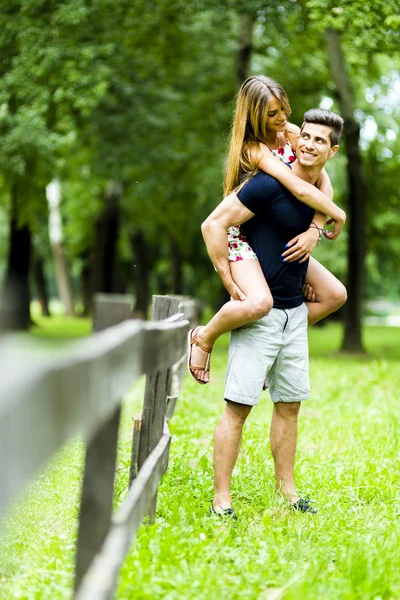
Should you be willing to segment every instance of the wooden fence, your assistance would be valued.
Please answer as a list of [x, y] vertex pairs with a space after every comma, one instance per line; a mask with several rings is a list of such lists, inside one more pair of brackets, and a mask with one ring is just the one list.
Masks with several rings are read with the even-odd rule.
[[[173, 414], [185, 365], [187, 331], [199, 319], [199, 303], [189, 298], [170, 296], [153, 296], [153, 322], [131, 320], [131, 301], [128, 297], [99, 295], [95, 297], [94, 334], [74, 345], [73, 350], [51, 359], [35, 360], [27, 359], [22, 348], [17, 346], [14, 338], [2, 338], [0, 349], [0, 511], [6, 507], [41, 466], [64, 444], [77, 435], [83, 436], [87, 443], [81, 502], [75, 572], [74, 599], [79, 600], [106, 600], [114, 597], [119, 569], [145, 515], [154, 518], [159, 481], [167, 468], [170, 438], [167, 421]], [[118, 436], [122, 397], [131, 383], [143, 373], [147, 374], [142, 416], [134, 418], [130, 486], [125, 499], [113, 515], [112, 510]]]

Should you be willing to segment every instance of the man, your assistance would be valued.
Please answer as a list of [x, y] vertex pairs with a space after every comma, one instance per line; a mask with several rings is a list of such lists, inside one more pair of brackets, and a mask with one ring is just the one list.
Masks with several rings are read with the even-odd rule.
[[[300, 202], [274, 178], [259, 171], [238, 192], [228, 195], [203, 224], [202, 231], [212, 261], [217, 263], [217, 255], [224, 249], [215, 247], [215, 239], [224, 239], [221, 233], [232, 225], [241, 225], [248, 242], [256, 254], [272, 294], [274, 306], [267, 316], [231, 333], [225, 395], [226, 407], [216, 427], [214, 443], [215, 494], [211, 510], [219, 514], [235, 516], [231, 508], [230, 481], [240, 446], [243, 425], [252, 407], [258, 403], [266, 373], [270, 393], [274, 406], [270, 434], [270, 444], [275, 466], [276, 487], [295, 510], [315, 513], [308, 500], [299, 498], [294, 485], [294, 465], [297, 437], [297, 426], [300, 403], [309, 397], [307, 311], [302, 292], [308, 262], [287, 262], [282, 258], [287, 242], [310, 227], [320, 229], [312, 222], [314, 210]], [[343, 125], [341, 117], [332, 112], [320, 109], [311, 109], [305, 113], [296, 150], [297, 160], [291, 165], [295, 174], [310, 183], [315, 184], [327, 160], [336, 154]]]

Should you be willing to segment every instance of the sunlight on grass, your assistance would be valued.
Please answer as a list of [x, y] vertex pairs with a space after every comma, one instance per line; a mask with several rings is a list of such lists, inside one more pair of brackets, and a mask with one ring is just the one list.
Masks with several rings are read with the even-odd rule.
[[[154, 526], [142, 526], [121, 571], [118, 599], [243, 599], [268, 600], [283, 598], [292, 600], [387, 599], [400, 597], [400, 523], [399, 514], [400, 496], [398, 478], [400, 463], [400, 338], [398, 329], [367, 327], [365, 334], [368, 357], [351, 357], [337, 354], [341, 341], [341, 329], [334, 324], [310, 331], [312, 398], [302, 406], [296, 467], [296, 479], [299, 489], [313, 499], [319, 511], [317, 516], [292, 514], [275, 495], [268, 437], [272, 405], [266, 392], [246, 423], [242, 448], [233, 478], [233, 500], [239, 519], [237, 525], [210, 518], [208, 513], [212, 490], [212, 437], [216, 422], [224, 407], [223, 394], [228, 337], [224, 336], [216, 345], [212, 359], [212, 382], [207, 386], [199, 386], [188, 377], [171, 426], [173, 436], [169, 468], [160, 488], [157, 519]], [[76, 441], [64, 449], [47, 470], [43, 471], [6, 520], [0, 547], [0, 598], [55, 599], [70, 597], [82, 457], [82, 446]], [[131, 415], [141, 410], [144, 378], [134, 384], [127, 395], [123, 412], [116, 485], [116, 504], [126, 493], [131, 435]]]
[[32, 301], [30, 312], [34, 324], [28, 333], [20, 334], [28, 339], [30, 337], [50, 344], [60, 342], [62, 342], [88, 335], [92, 332], [92, 321], [90, 318], [65, 316], [63, 304], [59, 301], [53, 299], [50, 303], [50, 307], [51, 317], [43, 317], [39, 303], [36, 301]]
[[34, 326], [32, 326], [29, 333], [39, 339], [45, 339], [58, 341], [62, 340], [71, 339], [88, 335], [92, 332], [92, 323], [91, 319], [79, 317], [53, 316], [51, 317], [36, 317]]

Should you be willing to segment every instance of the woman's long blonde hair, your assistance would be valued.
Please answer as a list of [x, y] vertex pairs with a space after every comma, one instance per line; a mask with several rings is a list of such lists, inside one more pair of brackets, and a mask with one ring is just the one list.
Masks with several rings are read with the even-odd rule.
[[260, 142], [267, 145], [267, 119], [268, 105], [273, 96], [279, 99], [289, 119], [291, 111], [287, 96], [282, 86], [270, 78], [262, 75], [256, 75], [245, 80], [238, 93], [231, 134], [229, 150], [224, 180], [224, 195], [226, 196], [238, 187], [243, 181], [243, 175], [252, 176], [257, 169], [259, 160], [255, 159]]

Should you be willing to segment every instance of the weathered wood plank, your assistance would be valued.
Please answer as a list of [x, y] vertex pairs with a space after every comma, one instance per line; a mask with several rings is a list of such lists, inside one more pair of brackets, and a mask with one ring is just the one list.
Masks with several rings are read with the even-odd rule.
[[191, 328], [197, 325], [201, 322], [202, 310], [202, 304], [200, 301], [189, 296], [179, 295], [171, 295], [172, 298], [178, 299], [179, 303], [179, 312], [182, 312], [184, 314], [184, 318], [189, 321], [190, 327]]
[[175, 411], [177, 400], [179, 396], [182, 383], [186, 371], [187, 355], [186, 351], [182, 358], [172, 367], [171, 372], [171, 385], [169, 390], [169, 394], [167, 398], [167, 407], [166, 416], [168, 421], [172, 418]]
[[[188, 320], [190, 329], [195, 327], [201, 322], [202, 310], [202, 303], [198, 300], [187, 296], [179, 295], [172, 296], [179, 300], [179, 311], [184, 314], [184, 319]], [[175, 371], [175, 380], [181, 384], [186, 373], [186, 361], [187, 357], [186, 353], [181, 362], [173, 367], [173, 375]], [[179, 395], [175, 391], [171, 391], [171, 396]]]
[[[163, 429], [167, 407], [167, 396], [169, 395], [172, 381], [172, 368], [159, 370], [152, 370], [147, 374], [143, 405], [142, 424], [140, 435], [139, 445], [138, 468], [140, 470], [146, 459], [157, 445], [163, 434]], [[179, 300], [170, 296], [153, 296], [153, 321], [169, 318], [179, 318], [178, 312]], [[157, 489], [148, 511], [150, 522], [154, 522], [157, 506]]]
[[129, 479], [129, 487], [132, 483], [136, 477], [138, 473], [138, 463], [139, 447], [142, 416], [141, 414], [137, 414], [132, 417], [133, 425], [132, 443], [131, 454], [131, 461]]
[[166, 420], [169, 421], [171, 420], [175, 412], [178, 396], [168, 396], [167, 399]]
[[131, 544], [138, 530], [158, 487], [160, 479], [167, 469], [170, 438], [168, 427], [165, 425], [164, 434], [156, 447], [147, 459], [130, 489], [126, 498], [117, 512], [113, 515], [111, 529], [105, 540], [101, 551], [84, 577], [75, 597], [75, 600], [111, 600], [114, 596], [118, 573]]
[[[143, 407], [141, 431], [139, 444], [138, 467], [140, 469], [149, 455], [156, 446], [163, 435], [163, 427], [165, 419], [167, 406], [167, 399], [171, 384], [171, 368], [159, 370], [152, 370], [147, 374]], [[179, 299], [166, 296], [153, 296], [153, 320], [157, 320], [164, 319], [173, 315], [177, 318], [176, 314], [178, 310], [179, 303]], [[148, 515], [152, 523], [155, 517], [157, 500], [157, 490], [149, 509]]]
[[8, 354], [6, 341], [0, 349], [0, 379], [1, 385], [0, 410], [0, 511], [10, 502], [26, 480], [63, 444], [73, 437], [80, 434], [90, 440], [97, 428], [113, 414], [127, 388], [137, 377], [153, 368], [160, 370], [169, 367], [180, 359], [185, 350], [188, 322], [170, 323], [127, 321], [126, 322], [96, 334], [76, 344], [73, 349], [63, 356], [32, 363], [23, 358], [23, 350], [16, 352], [14, 343], [12, 352]]
[[76, 562], [75, 567], [75, 589], [78, 587], [83, 577], [103, 543], [110, 527], [112, 510], [118, 437], [121, 409], [119, 405], [110, 419], [102, 425], [87, 447], [81, 498]]
[[[85, 480], [82, 501], [82, 514], [89, 526], [85, 526], [85, 522], [81, 523], [76, 574], [76, 588], [78, 587], [93, 558], [98, 551], [107, 533], [110, 522], [112, 496], [109, 492], [109, 488], [113, 489], [113, 466], [109, 464], [107, 483], [104, 479], [104, 484], [108, 488], [104, 490], [102, 501], [98, 502], [93, 497], [92, 500], [98, 509], [97, 522], [91, 521], [90, 510], [91, 490], [96, 488], [97, 479], [96, 472], [100, 467], [94, 452], [92, 459], [89, 463], [90, 469], [85, 470]], [[138, 428], [133, 438], [132, 460], [130, 478], [131, 482], [137, 470], [138, 444], [140, 440]], [[177, 303], [166, 298], [156, 300], [156, 307], [161, 303], [172, 307], [170, 322], [176, 322], [182, 320], [183, 314], [177, 315], [173, 314], [178, 307]], [[169, 381], [161, 381], [160, 385], [164, 390], [163, 398], [164, 402], [160, 401], [161, 411], [161, 417], [164, 421], [166, 391]], [[96, 442], [101, 434], [103, 446], [111, 446], [111, 441], [105, 432], [99, 432], [96, 436]], [[169, 368], [156, 374], [162, 377], [164, 373], [168, 376]], [[168, 310], [160, 313], [159, 316], [168, 316]], [[112, 443], [117, 444], [117, 429]], [[97, 493], [101, 493], [101, 489], [97, 489]], [[92, 534], [90, 534], [90, 524], [92, 528]], [[99, 484], [103, 483], [102, 478]], [[86, 504], [87, 510], [84, 510]]]
[[[102, 545], [110, 527], [112, 510], [119, 426], [121, 411], [120, 403], [112, 415], [99, 428], [87, 444], [80, 507], [79, 525], [76, 560], [75, 565], [75, 590], [79, 586], [80, 582]], [[96, 332], [131, 318], [131, 302], [124, 297], [118, 298], [108, 295], [97, 295], [94, 300], [95, 314], [94, 328]]]
[[[166, 399], [168, 394], [170, 382], [170, 370], [154, 368], [147, 374], [143, 407], [141, 431], [139, 449], [138, 467], [140, 469], [151, 452], [157, 444], [162, 435], [164, 421], [166, 408]], [[177, 313], [179, 304], [178, 299], [165, 296], [153, 296], [153, 321], [165, 319]]]
[[128, 319], [132, 319], [133, 298], [127, 295], [109, 294], [101, 294], [99, 293], [94, 295], [94, 303], [93, 326], [94, 331], [101, 331], [105, 329], [118, 324]]

